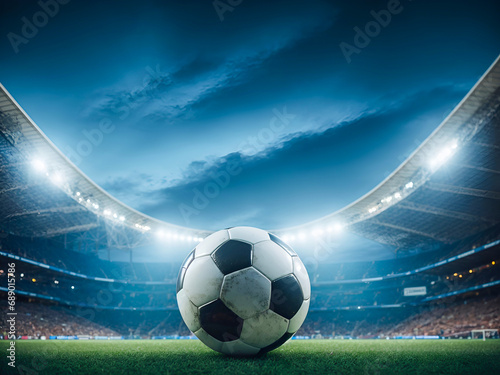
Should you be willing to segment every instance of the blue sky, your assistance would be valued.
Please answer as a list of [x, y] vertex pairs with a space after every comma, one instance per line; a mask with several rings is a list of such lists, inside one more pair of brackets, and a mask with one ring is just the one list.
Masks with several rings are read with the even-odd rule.
[[[41, 5], [34, 1], [4, 2], [0, 5], [0, 80], [41, 128], [91, 179], [127, 204], [150, 215], [180, 225], [214, 230], [233, 225], [251, 225], [269, 229], [300, 224], [335, 211], [369, 191], [399, 165], [438, 125], [467, 92], [500, 52], [499, 4], [495, 1], [356, 1], [244, 1], [219, 15], [211, 1], [80, 2], [75, 0], [62, 4], [41, 0], [52, 12], [44, 23]], [[373, 13], [387, 15], [387, 9], [397, 9], [365, 44], [347, 59], [339, 46], [343, 42], [355, 47], [356, 26], [363, 30], [374, 20]], [[214, 175], [221, 186], [200, 210], [195, 207], [196, 192], [213, 187]], [[33, 36], [24, 25], [34, 19], [40, 24]], [[111, 132], [95, 134], [103, 120], [110, 124]], [[89, 133], [94, 136], [91, 150], [87, 149]], [[234, 172], [226, 183], [224, 177], [228, 169]]]

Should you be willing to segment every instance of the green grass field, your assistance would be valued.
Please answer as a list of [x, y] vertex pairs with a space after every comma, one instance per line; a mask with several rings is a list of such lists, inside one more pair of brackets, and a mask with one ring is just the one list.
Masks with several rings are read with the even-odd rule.
[[[182, 374], [254, 374], [258, 373], [273, 374], [396, 374], [487, 374], [498, 373], [500, 358], [500, 340], [485, 341], [458, 340], [454, 341], [372, 340], [347, 341], [327, 340], [294, 340], [260, 358], [233, 358], [214, 352], [198, 341], [177, 340], [151, 341], [16, 341], [16, 369], [7, 366], [7, 358], [2, 354], [0, 369], [1, 374]], [[8, 342], [0, 342], [1, 353], [7, 353]]]

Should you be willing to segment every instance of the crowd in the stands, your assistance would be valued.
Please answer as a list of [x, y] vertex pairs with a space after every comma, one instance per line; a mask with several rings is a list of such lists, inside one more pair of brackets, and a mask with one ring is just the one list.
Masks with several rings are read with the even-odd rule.
[[[451, 338], [471, 338], [471, 330], [488, 329], [487, 336], [497, 338], [500, 327], [500, 296], [494, 292], [472, 294], [437, 304], [403, 309], [397, 308], [374, 310], [365, 309], [349, 311], [310, 312], [296, 335], [317, 338], [391, 338], [401, 336], [437, 336]], [[187, 336], [192, 335], [183, 322], [178, 311], [163, 311], [159, 312], [83, 310], [77, 308], [61, 306], [56, 304], [42, 304], [33, 299], [18, 301], [16, 308], [18, 313], [16, 323], [17, 335], [37, 338], [54, 335], [122, 336], [129, 338], [150, 338], [156, 336]], [[6, 314], [0, 318], [0, 332], [5, 336], [7, 329]]]
[[[68, 309], [62, 307], [50, 306], [35, 301], [29, 302], [24, 302], [18, 301], [15, 306], [16, 317], [16, 322], [15, 326], [16, 332], [16, 337], [23, 336], [29, 336], [36, 338], [55, 336], [73, 336], [77, 335], [100, 336], [118, 336], [119, 334], [113, 330], [96, 323], [88, 319], [71, 314]], [[8, 318], [7, 314], [0, 315], [0, 334], [5, 337], [9, 332]], [[7, 306], [1, 303], [2, 310], [6, 310]]]
[[425, 308], [423, 312], [415, 315], [388, 330], [386, 334], [394, 336], [401, 335], [438, 335], [450, 337], [468, 335], [471, 330], [492, 329], [500, 329], [500, 295], [491, 297], [467, 299], [460, 299], [451, 305], [447, 306], [441, 304]]

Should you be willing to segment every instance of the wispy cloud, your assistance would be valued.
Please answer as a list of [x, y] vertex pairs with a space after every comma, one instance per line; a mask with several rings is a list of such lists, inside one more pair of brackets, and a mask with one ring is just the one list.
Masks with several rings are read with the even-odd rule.
[[[309, 204], [315, 213], [314, 206], [320, 204], [321, 195], [343, 191], [342, 196], [335, 194], [337, 204], [344, 205], [366, 192], [353, 189], [348, 193], [340, 187], [346, 179], [358, 179], [369, 180], [369, 186], [375, 186], [383, 176], [383, 171], [373, 166], [366, 170], [366, 160], [361, 158], [359, 152], [369, 146], [373, 137], [378, 137], [381, 146], [370, 151], [378, 158], [391, 158], [394, 169], [414, 149], [415, 144], [423, 140], [407, 140], [406, 155], [396, 155], [390, 152], [391, 138], [395, 137], [394, 142], [401, 142], [404, 127], [420, 125], [424, 137], [439, 124], [443, 116], [464, 92], [451, 86], [437, 88], [402, 98], [396, 103], [390, 100], [387, 106], [381, 105], [377, 110], [364, 112], [354, 119], [332, 123], [316, 131], [298, 132], [281, 137], [259, 153], [250, 155], [237, 151], [223, 156], [194, 161], [182, 172], [181, 177], [159, 184], [147, 193], [149, 201], [138, 208], [152, 215], [183, 224], [178, 214], [179, 203], [191, 204], [195, 189], [201, 190], [214, 179], [215, 175], [235, 165], [241, 168], [241, 173], [234, 177], [228, 187], [221, 190], [221, 196], [214, 199], [210, 212], [203, 212], [215, 218], [221, 213], [219, 221], [229, 223], [228, 217], [234, 215], [228, 206], [232, 206], [236, 213], [250, 211], [254, 216], [239, 219], [251, 221], [255, 215], [277, 221], [280, 215], [271, 213], [279, 201], [289, 199], [297, 209], [306, 210]], [[301, 192], [308, 196], [307, 204], [297, 202], [294, 197]], [[316, 189], [319, 193], [317, 197], [308, 195]], [[440, 105], [433, 104], [433, 99], [439, 101]], [[443, 102], [447, 109], [442, 111]], [[346, 164], [344, 159], [353, 160]]]
[[[208, 100], [215, 94], [248, 81], [263, 63], [282, 51], [330, 26], [334, 22], [333, 11], [321, 13], [317, 12], [312, 17], [291, 18], [282, 25], [267, 24], [262, 26], [258, 35], [247, 35], [243, 36], [241, 44], [234, 41], [219, 41], [227, 44], [227, 50], [219, 51], [211, 55], [205, 51], [185, 60], [177, 65], [165, 67], [160, 64], [153, 67], [149, 66], [137, 74], [136, 84], [124, 83], [108, 89], [101, 90], [92, 104], [84, 111], [83, 115], [91, 117], [113, 116], [118, 117], [127, 117], [132, 113], [139, 118], [151, 120], [172, 120], [179, 117], [192, 118], [196, 104]], [[242, 47], [247, 39], [248, 47]], [[222, 48], [216, 44], [215, 49]], [[261, 38], [264, 33], [267, 38]]]

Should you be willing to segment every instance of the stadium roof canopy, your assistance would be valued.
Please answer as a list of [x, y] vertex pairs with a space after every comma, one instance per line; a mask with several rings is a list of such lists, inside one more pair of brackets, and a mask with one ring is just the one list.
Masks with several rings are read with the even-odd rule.
[[500, 98], [500, 56], [492, 65], [465, 97], [430, 136], [395, 171], [376, 187], [358, 200], [332, 214], [306, 224], [277, 231], [282, 235], [292, 238], [299, 233], [315, 233], [333, 232], [345, 226], [361, 236], [404, 249], [454, 242], [481, 232], [500, 222], [500, 122], [499, 118]]
[[119, 201], [98, 186], [57, 149], [12, 97], [2, 85], [0, 85], [0, 227], [4, 230], [16, 235], [34, 237], [48, 237], [77, 232], [82, 232], [94, 229], [103, 225], [114, 228], [114, 232], [121, 228], [123, 234], [131, 240], [121, 244], [126, 247], [133, 246], [136, 242], [132, 233], [146, 234], [153, 230], [162, 230], [175, 236], [193, 240], [200, 240], [212, 232], [178, 226], [160, 221], [137, 211]]
[[[346, 207], [323, 218], [299, 226], [273, 231], [291, 241], [304, 236], [318, 236], [333, 232], [342, 227], [370, 239], [404, 249], [441, 244], [448, 244], [484, 231], [500, 221], [500, 140], [499, 124], [500, 90], [500, 60], [498, 59], [452, 112], [406, 161], [372, 191]], [[101, 228], [106, 229], [109, 243], [111, 237], [116, 248], [132, 248], [150, 238], [152, 233], [178, 240], [196, 242], [209, 235], [210, 231], [182, 227], [161, 221], [137, 211], [117, 200], [93, 182], [56, 148], [11, 96], [0, 84], [0, 228], [9, 233], [32, 237], [51, 237], [71, 233], [80, 233]]]

